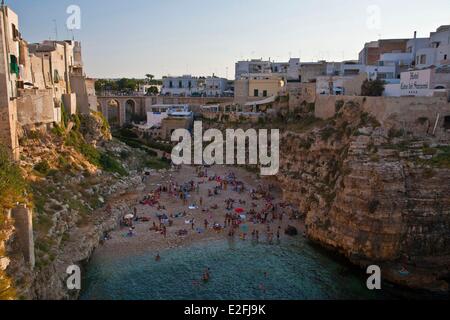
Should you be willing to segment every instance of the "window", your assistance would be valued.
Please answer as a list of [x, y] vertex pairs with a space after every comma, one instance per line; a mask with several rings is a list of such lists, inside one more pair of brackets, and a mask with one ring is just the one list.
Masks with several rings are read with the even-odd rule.
[[259, 90], [258, 89], [254, 89], [254, 97], [258, 97], [259, 95]]
[[170, 81], [169, 86], [169, 88], [173, 88], [173, 83], [174, 82]]
[[263, 93], [263, 97], [267, 97], [268, 92], [266, 91], [268, 90], [264, 90]]
[[19, 66], [17, 57], [14, 55], [10, 55], [10, 73], [15, 74], [18, 76], [19, 76]]
[[12, 36], [12, 37], [14, 41], [18, 41], [20, 38], [20, 36], [19, 32], [17, 28], [14, 24], [11, 24]]
[[450, 130], [450, 116], [446, 116], [445, 118], [444, 116], [444, 129], [449, 130]]
[[420, 64], [426, 64], [427, 58], [426, 60], [426, 55], [421, 55], [420, 58]]
[[178, 83], [179, 88], [183, 88], [182, 81], [179, 81], [179, 85]]
[[448, 56], [446, 53], [444, 56], [444, 60], [447, 60]]

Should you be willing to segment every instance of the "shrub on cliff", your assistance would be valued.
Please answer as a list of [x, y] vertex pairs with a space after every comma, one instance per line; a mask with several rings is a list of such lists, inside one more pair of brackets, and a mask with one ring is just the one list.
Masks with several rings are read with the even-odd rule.
[[126, 175], [127, 173], [120, 163], [109, 155], [101, 152], [91, 145], [86, 142], [80, 132], [73, 130], [66, 136], [65, 144], [73, 147], [85, 157], [89, 162], [98, 167], [108, 172], [118, 173], [121, 175]]
[[34, 166], [34, 170], [44, 175], [47, 175], [49, 173], [50, 169], [50, 167], [47, 161], [45, 160], [42, 161], [38, 163]]
[[385, 86], [384, 88], [385, 82], [381, 80], [375, 80], [371, 81], [369, 80], [365, 80], [361, 88], [361, 95], [364, 96], [382, 96], [384, 92], [385, 88]]
[[12, 162], [9, 156], [8, 152], [6, 148], [0, 145], [0, 209], [6, 208], [10, 208], [17, 202], [23, 202], [27, 199], [25, 193], [27, 188], [27, 184], [22, 175], [20, 169], [16, 164]]

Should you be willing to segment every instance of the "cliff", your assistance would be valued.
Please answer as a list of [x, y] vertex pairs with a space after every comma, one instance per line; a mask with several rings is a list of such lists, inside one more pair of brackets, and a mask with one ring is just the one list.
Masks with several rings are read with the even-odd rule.
[[[305, 218], [308, 238], [349, 257], [352, 262], [361, 266], [376, 264], [382, 266], [383, 279], [414, 288], [423, 288], [439, 291], [448, 291], [448, 283], [442, 279], [449, 275], [450, 261], [450, 183], [450, 141], [439, 140], [430, 135], [416, 134], [414, 130], [407, 132], [401, 131], [401, 123], [392, 122], [389, 127], [384, 127], [368, 114], [362, 111], [357, 102], [348, 101], [334, 117], [309, 130], [283, 132], [281, 171], [278, 179], [283, 189], [286, 200], [297, 204]], [[409, 275], [401, 275], [399, 271], [405, 268]]]
[[[20, 135], [21, 157], [19, 166], [22, 176], [26, 178], [27, 203], [33, 211], [33, 228], [36, 263], [31, 268], [18, 247], [18, 235], [11, 225], [4, 229], [9, 231], [4, 243], [5, 252], [8, 262], [5, 272], [10, 282], [10, 287], [14, 292], [14, 298], [31, 299], [76, 299], [77, 293], [67, 291], [65, 282], [67, 277], [66, 270], [69, 265], [81, 265], [99, 244], [104, 232], [114, 229], [121, 216], [132, 211], [130, 205], [136, 201], [136, 190], [144, 190], [141, 178], [143, 170], [152, 170], [152, 165], [161, 161], [143, 151], [132, 148], [112, 138], [108, 125], [100, 113], [89, 115], [76, 115], [66, 118], [63, 123], [50, 129], [45, 126], [36, 126], [24, 128]], [[128, 193], [133, 190], [134, 196]]]

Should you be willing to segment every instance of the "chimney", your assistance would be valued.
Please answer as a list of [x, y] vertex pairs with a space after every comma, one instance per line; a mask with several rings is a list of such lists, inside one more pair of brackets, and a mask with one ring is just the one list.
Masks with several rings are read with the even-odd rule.
[[413, 49], [412, 53], [413, 57], [413, 66], [415, 66], [416, 62], [417, 43], [417, 31], [415, 31], [414, 34]]

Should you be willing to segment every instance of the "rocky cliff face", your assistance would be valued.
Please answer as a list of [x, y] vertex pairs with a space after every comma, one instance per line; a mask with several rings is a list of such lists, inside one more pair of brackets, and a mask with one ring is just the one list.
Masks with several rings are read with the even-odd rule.
[[146, 167], [149, 157], [145, 152], [131, 148], [111, 138], [110, 131], [101, 116], [95, 114], [90, 116], [74, 116], [65, 125], [51, 129], [40, 127], [27, 128], [22, 132], [20, 168], [28, 183], [30, 205], [33, 209], [33, 226], [35, 246], [36, 264], [32, 270], [26, 262], [17, 246], [16, 236], [11, 227], [6, 248], [8, 263], [6, 270], [13, 283], [17, 296], [26, 299], [67, 299], [76, 298], [77, 292], [69, 292], [66, 287], [67, 267], [74, 264], [79, 265], [90, 256], [94, 249], [98, 246], [104, 232], [114, 229], [121, 216], [132, 211], [130, 206], [136, 199], [128, 194], [130, 190], [136, 191], [143, 190], [140, 171]]
[[[431, 136], [401, 132], [394, 124], [389, 128], [382, 127], [367, 114], [361, 112], [357, 104], [348, 102], [335, 117], [321, 126], [303, 133], [285, 132], [282, 144], [282, 166], [279, 178], [286, 200], [297, 204], [305, 216], [308, 237], [347, 256], [353, 263], [365, 266], [375, 263], [381, 265], [384, 279], [412, 287], [443, 291], [448, 290], [448, 284], [442, 280], [450, 271], [450, 168], [450, 150], [447, 143], [438, 142]], [[410, 275], [400, 275], [399, 271], [404, 267]]]

